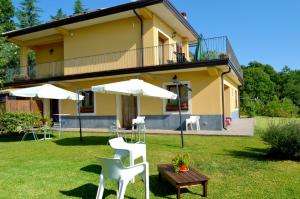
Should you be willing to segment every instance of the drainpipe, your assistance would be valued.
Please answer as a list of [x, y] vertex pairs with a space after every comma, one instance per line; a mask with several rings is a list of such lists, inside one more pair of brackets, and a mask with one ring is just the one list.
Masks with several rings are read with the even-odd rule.
[[141, 23], [141, 51], [142, 51], [141, 55], [142, 63], [142, 68], [144, 65], [144, 42], [143, 38], [144, 28], [144, 24], [143, 20], [137, 13], [135, 9], [133, 11], [134, 13], [140, 21]]
[[222, 73], [221, 76], [222, 92], [222, 119], [223, 129], [227, 130], [227, 128], [225, 124], [225, 104], [224, 99], [225, 101], [224, 97], [225, 99], [224, 94], [224, 75], [230, 73], [231, 71], [231, 67], [229, 67], [229, 70], [225, 72]]

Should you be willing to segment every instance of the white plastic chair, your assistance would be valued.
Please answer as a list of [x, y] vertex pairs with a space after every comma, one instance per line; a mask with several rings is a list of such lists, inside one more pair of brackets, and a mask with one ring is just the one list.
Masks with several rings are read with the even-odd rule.
[[[130, 161], [130, 166], [134, 166], [134, 161], [138, 158], [142, 157], [144, 163], [145, 161], [146, 163], [146, 144], [140, 143], [134, 143], [136, 144], [130, 143], [126, 143], [122, 137], [117, 137], [119, 138], [110, 139], [109, 142], [110, 146], [115, 150], [115, 153], [114, 158], [119, 158], [123, 160], [127, 157], [129, 157]], [[132, 179], [132, 183], [134, 183], [134, 179]]]
[[144, 182], [145, 188], [145, 199], [149, 199], [149, 166], [147, 162], [143, 162], [143, 163], [128, 167], [124, 167], [121, 160], [118, 158], [111, 159], [105, 158], [98, 158], [101, 162], [102, 170], [100, 176], [100, 180], [97, 193], [96, 199], [102, 199], [105, 187], [105, 181], [108, 179], [114, 180], [118, 183], [117, 198], [119, 199], [123, 199], [125, 194], [126, 188], [130, 180], [137, 175], [140, 174]]
[[145, 117], [143, 116], [137, 116], [137, 118], [132, 120], [132, 129], [134, 132], [135, 128], [134, 129], [135, 125], [139, 125], [143, 126], [144, 130], [146, 130], [145, 123]]
[[[137, 118], [132, 120], [132, 133], [134, 133], [135, 129], [136, 130], [138, 131], [138, 135], [139, 141], [138, 139], [139, 143], [141, 141], [140, 139], [140, 135], [142, 132], [144, 139], [143, 143], [144, 142], [145, 144], [145, 134], [146, 130], [145, 121], [145, 117], [143, 116], [137, 116]], [[132, 137], [133, 139], [133, 134], [132, 135], [131, 139]], [[135, 137], [136, 139], [136, 135], [135, 133]], [[136, 129], [135, 128], [136, 125]]]
[[190, 118], [186, 119], [186, 131], [190, 130], [188, 128], [189, 124], [191, 126], [191, 130], [193, 130], [193, 124], [197, 125], [196, 126], [196, 130], [199, 131], [200, 131], [200, 116], [190, 116]]

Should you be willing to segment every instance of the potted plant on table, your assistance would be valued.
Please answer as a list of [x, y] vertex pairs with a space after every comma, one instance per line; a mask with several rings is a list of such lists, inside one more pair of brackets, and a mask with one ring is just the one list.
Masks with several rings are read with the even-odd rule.
[[178, 154], [172, 159], [172, 163], [174, 167], [176, 173], [183, 172], [185, 172], [189, 170], [190, 162], [190, 158], [189, 154], [185, 153], [183, 154]]

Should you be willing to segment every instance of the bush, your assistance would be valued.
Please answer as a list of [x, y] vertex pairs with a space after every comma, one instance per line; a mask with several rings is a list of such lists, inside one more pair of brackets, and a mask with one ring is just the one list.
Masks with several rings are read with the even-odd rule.
[[262, 113], [261, 114], [265, 116], [276, 117], [297, 117], [298, 113], [298, 107], [295, 105], [293, 103], [290, 99], [286, 98], [280, 100], [276, 97], [266, 105], [262, 111]]
[[244, 114], [248, 115], [249, 117], [253, 117], [259, 114], [260, 112], [261, 106], [262, 106], [260, 102], [260, 101], [252, 99], [249, 98], [249, 96], [245, 96], [247, 97], [244, 97], [242, 106], [241, 107], [241, 112]]
[[2, 114], [0, 118], [0, 125], [2, 129], [3, 132], [8, 133], [20, 133], [23, 129], [25, 127], [38, 127], [42, 126], [42, 117], [40, 113], [17, 112], [7, 112], [3, 114]]
[[269, 124], [267, 129], [265, 130], [261, 136], [264, 141], [271, 146], [271, 155], [278, 157], [287, 159], [299, 157], [300, 153], [300, 123], [295, 122], [275, 123], [273, 122]]

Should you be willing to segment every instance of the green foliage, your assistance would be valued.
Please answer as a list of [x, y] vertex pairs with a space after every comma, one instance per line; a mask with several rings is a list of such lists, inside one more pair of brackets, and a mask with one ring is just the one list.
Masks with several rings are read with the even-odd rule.
[[261, 101], [262, 103], [266, 103], [272, 99], [275, 94], [275, 85], [271, 80], [268, 74], [264, 72], [262, 68], [249, 68], [246, 70], [244, 70], [244, 79], [245, 83], [241, 89], [241, 94], [245, 93], [252, 99], [257, 99]]
[[22, 131], [32, 127], [41, 127], [42, 125], [42, 117], [40, 113], [19, 112], [18, 112], [7, 112], [0, 116], [0, 125], [3, 132], [8, 133], [19, 133]]
[[261, 115], [273, 117], [296, 117], [298, 113], [298, 107], [295, 105], [293, 103], [290, 99], [286, 98], [280, 100], [276, 97], [274, 97], [274, 99], [265, 105], [263, 109], [261, 110], [260, 111]]
[[246, 114], [251, 117], [255, 115], [283, 117], [296, 117], [299, 115], [300, 105], [300, 70], [292, 70], [287, 66], [280, 72], [275, 71], [272, 66], [267, 64], [263, 64], [258, 62], [251, 62], [246, 66], [242, 66], [244, 74], [244, 79], [245, 83], [241, 88], [241, 112]]
[[181, 153], [177, 154], [172, 160], [172, 163], [174, 167], [176, 172], [179, 172], [180, 170], [180, 168], [183, 164], [187, 169], [190, 165], [190, 157], [188, 153]]
[[243, 101], [243, 105], [241, 107], [241, 113], [250, 116], [248, 117], [253, 117], [257, 115], [259, 111], [257, 110], [260, 110], [260, 105], [259, 101], [255, 100], [257, 99], [251, 99], [245, 92], [242, 97]]
[[57, 11], [56, 15], [52, 16], [51, 15], [51, 20], [58, 20], [66, 18], [68, 16], [63, 12], [62, 8], [59, 8]]
[[271, 152], [270, 154], [274, 156], [286, 159], [295, 158], [300, 155], [300, 123], [298, 122], [293, 122], [279, 123], [271, 122], [268, 127], [261, 136], [263, 140], [271, 146]]
[[[14, 65], [14, 61], [19, 59], [18, 58], [18, 48], [16, 45], [6, 42], [5, 38], [0, 38], [0, 82], [2, 82], [3, 83], [7, 74], [7, 71], [5, 71], [6, 68], [11, 66]], [[0, 0], [0, 34], [7, 31], [11, 31], [11, 30], [15, 29], [15, 24], [13, 20], [14, 14], [14, 7], [11, 1], [12, 0]]]
[[18, 25], [19, 28], [23, 28], [30, 27], [37, 25], [41, 23], [39, 17], [40, 19], [39, 13], [41, 10], [40, 8], [36, 6], [36, 3], [39, 1], [37, 0], [22, 0], [20, 3], [20, 8], [18, 9], [16, 14], [19, 22]]
[[292, 100], [294, 104], [300, 107], [300, 70], [291, 70], [287, 67], [286, 67], [278, 74], [280, 75], [279, 82], [280, 86], [281, 84], [280, 95], [282, 97], [286, 97]]
[[87, 10], [83, 4], [82, 4], [81, 0], [76, 0], [74, 5], [73, 14], [78, 14], [86, 12], [88, 9]]
[[11, 0], [0, 0], [0, 26], [2, 27], [2, 31], [5, 32], [10, 31], [14, 29], [15, 29], [15, 24], [13, 20], [13, 19], [15, 12], [14, 7]]

